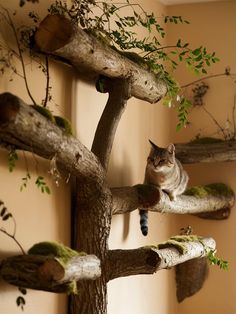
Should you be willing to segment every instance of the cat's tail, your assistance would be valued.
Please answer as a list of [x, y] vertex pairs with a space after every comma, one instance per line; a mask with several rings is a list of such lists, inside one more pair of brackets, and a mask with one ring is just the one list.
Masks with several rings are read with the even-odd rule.
[[143, 209], [141, 209], [139, 210], [140, 218], [140, 224], [141, 230], [143, 235], [146, 236], [148, 233], [148, 211]]

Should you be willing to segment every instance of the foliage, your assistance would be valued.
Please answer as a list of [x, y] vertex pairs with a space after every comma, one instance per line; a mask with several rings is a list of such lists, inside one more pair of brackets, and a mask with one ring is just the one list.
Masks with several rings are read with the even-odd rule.
[[16, 162], [19, 158], [18, 159], [18, 155], [16, 151], [15, 147], [11, 146], [9, 151], [8, 152], [8, 167], [10, 172], [13, 172], [14, 168], [15, 168]]
[[[56, 0], [49, 9], [50, 14], [62, 14], [69, 18], [76, 24], [85, 30], [91, 33], [103, 42], [108, 44], [116, 50], [125, 51], [134, 51], [140, 55], [149, 69], [155, 73], [166, 82], [168, 89], [166, 101], [170, 106], [175, 102], [179, 103], [178, 108], [179, 123], [177, 127], [177, 130], [186, 125], [187, 121], [187, 114], [192, 102], [182, 97], [177, 97], [180, 91], [180, 87], [173, 79], [171, 73], [176, 69], [180, 62], [184, 62], [188, 68], [196, 74], [207, 74], [207, 67], [219, 60], [214, 53], [208, 53], [206, 47], [202, 46], [195, 48], [190, 48], [189, 43], [184, 42], [180, 39], [171, 45], [163, 47], [162, 42], [166, 35], [164, 27], [166, 23], [182, 24], [183, 23], [188, 24], [189, 22], [180, 16], [173, 16], [157, 17], [152, 13], [148, 13], [138, 4], [133, 3], [128, 0], [120, 2], [88, 0], [84, 1], [79, 0], [75, 0], [71, 6], [60, 0]], [[140, 39], [137, 33], [137, 27], [146, 30], [146, 36]], [[124, 15], [122, 11], [125, 7], [131, 13]]]
[[51, 192], [50, 193], [50, 188], [49, 188], [44, 180], [44, 177], [40, 176], [38, 176], [35, 182], [36, 186], [40, 189], [42, 193], [47, 192], [45, 193], [50, 194]]
[[[193, 107], [198, 107], [198, 110], [203, 110], [207, 114], [211, 121], [215, 124], [216, 128], [217, 137], [221, 136], [223, 139], [217, 138], [209, 137], [201, 137], [199, 132], [196, 137], [191, 143], [203, 143], [218, 142], [224, 140], [236, 140], [236, 121], [235, 117], [236, 103], [236, 96], [234, 96], [234, 101], [232, 107], [232, 113], [227, 115], [226, 121], [222, 125], [206, 107], [205, 97], [207, 94], [210, 88], [209, 80], [217, 78], [228, 77], [232, 83], [236, 84], [236, 74], [231, 72], [230, 66], [227, 66], [222, 73], [215, 74], [206, 76], [182, 86], [183, 91], [184, 89], [184, 94], [190, 94], [189, 99], [190, 97]], [[189, 87], [191, 89], [189, 92]]]
[[216, 265], [220, 267], [220, 269], [225, 270], [229, 270], [229, 262], [225, 260], [223, 260], [223, 259], [216, 256], [216, 251], [212, 250], [210, 250], [207, 255], [207, 257], [210, 263], [214, 265]]

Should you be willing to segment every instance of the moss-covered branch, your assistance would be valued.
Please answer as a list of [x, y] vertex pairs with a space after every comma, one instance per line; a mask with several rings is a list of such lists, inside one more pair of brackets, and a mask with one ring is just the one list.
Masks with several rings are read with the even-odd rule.
[[207, 255], [208, 250], [215, 250], [215, 241], [211, 238], [202, 238], [195, 236], [189, 236], [184, 239], [180, 237], [175, 239], [175, 244], [173, 239], [161, 245], [140, 248], [132, 250], [113, 250], [109, 251], [107, 266], [107, 272], [108, 276], [107, 280], [111, 280], [119, 277], [144, 274], [152, 274], [162, 269], [167, 269], [189, 260], [200, 257], [203, 257]]
[[139, 185], [131, 187], [114, 188], [112, 189], [113, 197], [113, 214], [120, 214], [132, 211], [138, 208], [144, 208], [148, 210], [164, 213], [189, 214], [196, 214], [209, 213], [210, 217], [208, 218], [214, 218], [215, 213], [222, 213], [217, 219], [223, 219], [228, 217], [230, 209], [234, 205], [235, 197], [234, 192], [227, 186], [220, 183], [190, 188], [184, 194], [177, 197], [176, 201], [171, 201], [168, 195], [159, 189], [152, 186], [143, 185]]
[[76, 283], [78, 280], [87, 279], [93, 280], [101, 275], [100, 262], [96, 256], [92, 255], [77, 255], [70, 258], [65, 262], [65, 259], [53, 256], [33, 255], [23, 255], [6, 258], [1, 263], [0, 277], [4, 280], [13, 285], [27, 288], [52, 292], [59, 293], [77, 293]]
[[177, 144], [175, 145], [177, 158], [183, 163], [186, 164], [204, 162], [204, 163], [215, 162], [221, 162], [236, 161], [236, 141], [223, 141], [219, 139], [209, 138], [204, 138], [198, 140], [191, 143]]
[[38, 49], [46, 53], [62, 58], [72, 64], [80, 74], [93, 79], [101, 75], [113, 78], [130, 78], [131, 86], [131, 95], [149, 102], [154, 103], [161, 99], [167, 92], [166, 84], [155, 75], [124, 56], [105, 44], [96, 39], [96, 38], [77, 27], [64, 17], [59, 15], [48, 15], [41, 23], [35, 35], [35, 41]]

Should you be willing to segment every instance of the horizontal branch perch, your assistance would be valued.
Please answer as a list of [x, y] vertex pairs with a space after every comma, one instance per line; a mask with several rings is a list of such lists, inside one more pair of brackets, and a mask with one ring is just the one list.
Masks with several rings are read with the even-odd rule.
[[21, 149], [33, 152], [42, 157], [49, 159], [56, 158], [57, 163], [65, 169], [71, 174], [81, 179], [103, 183], [105, 179], [104, 171], [95, 155], [88, 150], [79, 140], [67, 134], [59, 127], [43, 116], [30, 106], [26, 105], [21, 99], [9, 93], [0, 94], [0, 143], [5, 144], [13, 145]]
[[129, 250], [113, 250], [109, 251], [108, 261], [107, 265], [108, 273], [108, 281], [116, 278], [133, 275], [148, 274], [152, 274], [159, 270], [163, 269], [170, 268], [184, 262], [195, 258], [202, 257], [206, 256], [206, 250], [215, 250], [216, 245], [214, 240], [211, 238], [199, 238], [199, 240], [193, 241], [184, 242], [180, 242], [184, 247], [184, 252], [181, 252], [175, 247], [170, 246], [166, 248], [160, 249], [156, 247], [152, 246], [148, 247], [142, 247], [137, 249]]
[[2, 261], [1, 265], [0, 274], [3, 280], [4, 280], [11, 284], [22, 287], [53, 292], [76, 293], [76, 281], [84, 279], [94, 280], [101, 275], [100, 261], [97, 257], [93, 255], [77, 256], [71, 257], [68, 261], [64, 262], [58, 258], [54, 257], [35, 255], [22, 255], [18, 256], [10, 257]]
[[39, 50], [46, 53], [57, 56], [69, 61], [79, 72], [86, 75], [86, 77], [91, 76], [96, 77], [101, 74], [108, 77], [115, 78], [130, 78], [131, 84], [131, 93], [134, 97], [154, 103], [161, 99], [167, 92], [166, 84], [154, 74], [128, 59], [109, 46], [101, 42], [91, 35], [72, 24], [69, 20], [62, 16], [58, 15], [48, 15], [40, 24], [35, 36], [36, 45]]
[[176, 201], [171, 201], [168, 195], [159, 189], [153, 186], [141, 185], [130, 187], [112, 188], [113, 200], [113, 214], [121, 214], [132, 211], [138, 208], [144, 208], [148, 210], [164, 213], [187, 214], [198, 214], [208, 212], [215, 212], [224, 209], [229, 209], [234, 205], [235, 197], [234, 192], [224, 184], [213, 184], [204, 186], [194, 187], [186, 191], [186, 195], [181, 195], [177, 197]]
[[176, 152], [176, 156], [182, 163], [186, 164], [204, 162], [221, 162], [236, 161], [236, 141], [220, 141], [215, 143], [193, 143], [179, 144], [175, 144]]

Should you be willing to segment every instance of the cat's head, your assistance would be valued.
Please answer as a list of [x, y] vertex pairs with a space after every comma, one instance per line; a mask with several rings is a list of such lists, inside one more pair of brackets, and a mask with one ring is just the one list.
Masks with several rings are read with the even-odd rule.
[[155, 171], [164, 171], [169, 169], [173, 167], [175, 162], [175, 148], [174, 144], [170, 144], [165, 148], [158, 147], [158, 146], [151, 141], [149, 139], [149, 141], [151, 145], [151, 150], [147, 160], [147, 164], [149, 168], [153, 169]]

